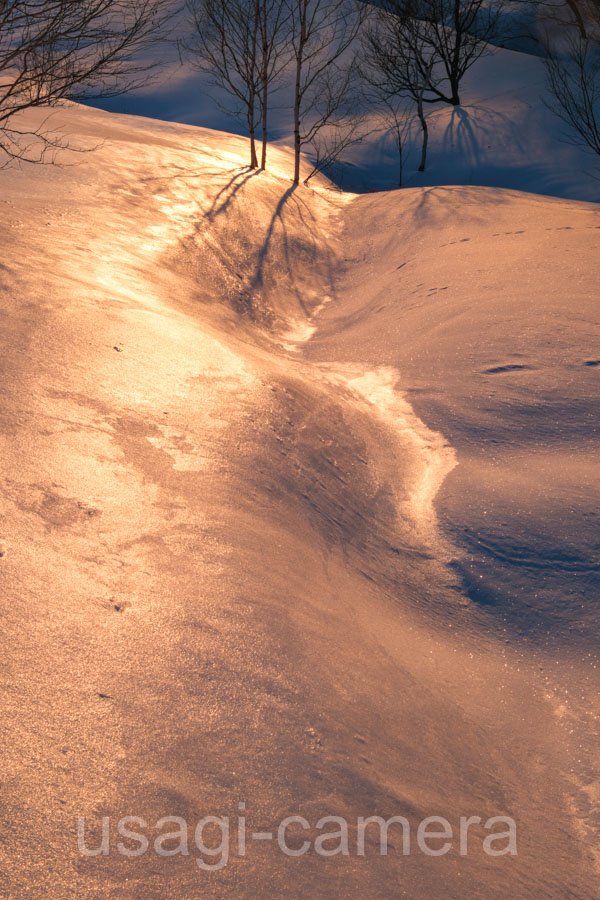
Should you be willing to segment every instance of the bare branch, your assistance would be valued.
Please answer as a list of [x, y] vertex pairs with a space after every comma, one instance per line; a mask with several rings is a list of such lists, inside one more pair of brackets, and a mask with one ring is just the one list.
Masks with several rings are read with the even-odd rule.
[[436, 57], [435, 66], [441, 69], [442, 77], [436, 77], [435, 84], [429, 85], [422, 98], [424, 103], [446, 102], [456, 106], [460, 104], [460, 84], [465, 74], [482, 56], [490, 51], [489, 42], [496, 32], [503, 5], [502, 0], [491, 2], [487, 0], [381, 0], [380, 4], [384, 10], [399, 19], [405, 26], [408, 33], [405, 37], [410, 43], [414, 38], [418, 43], [419, 53], [413, 52], [413, 56]]
[[233, 102], [233, 108], [227, 111], [245, 120], [250, 138], [250, 166], [257, 169], [256, 135], [258, 127], [262, 126], [262, 145], [261, 168], [266, 166], [268, 131], [268, 114], [270, 94], [283, 69], [286, 44], [285, 35], [288, 16], [284, 0], [230, 0], [226, 3], [221, 0], [186, 0], [191, 36], [183, 45], [197, 68], [208, 75], [213, 85], [224, 91]]
[[[294, 183], [298, 185], [300, 177], [300, 159], [303, 146], [311, 146], [317, 157], [318, 170], [323, 168], [322, 161], [326, 158], [328, 164], [358, 138], [358, 126], [356, 113], [348, 118], [344, 113], [356, 71], [354, 64], [345, 60], [358, 35], [367, 13], [367, 6], [354, 0], [286, 0], [289, 9], [294, 76]], [[317, 137], [326, 128], [329, 135], [324, 143]]]
[[373, 12], [363, 35], [361, 71], [368, 91], [376, 102], [382, 105], [396, 135], [399, 156], [400, 182], [402, 177], [402, 138], [411, 121], [406, 112], [407, 100], [411, 104], [419, 119], [423, 138], [419, 171], [424, 171], [426, 164], [428, 137], [428, 127], [424, 109], [426, 92], [433, 93], [438, 89], [441, 54], [426, 38], [423, 32], [423, 23], [409, 17], [395, 15], [380, 9]]
[[596, 154], [600, 154], [600, 45], [588, 37], [584, 38], [578, 34], [570, 33], [565, 37], [566, 46], [560, 51], [547, 47], [546, 71], [551, 100], [546, 104], [562, 121], [567, 126], [566, 139], [570, 142], [585, 146]]
[[46, 135], [42, 129], [27, 130], [11, 123], [13, 118], [27, 109], [54, 106], [63, 99], [77, 99], [120, 94], [147, 81], [153, 64], [141, 61], [138, 51], [149, 43], [164, 38], [169, 16], [174, 10], [171, 0], [27, 0], [0, 3], [0, 149], [6, 162], [15, 159], [39, 163], [53, 155], [52, 151], [70, 146], [55, 135]]

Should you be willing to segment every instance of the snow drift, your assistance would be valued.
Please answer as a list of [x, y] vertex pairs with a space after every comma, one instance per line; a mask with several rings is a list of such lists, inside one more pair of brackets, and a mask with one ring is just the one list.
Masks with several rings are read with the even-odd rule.
[[[291, 192], [287, 150], [272, 149], [272, 174], [249, 173], [244, 138], [70, 106], [57, 113], [75, 140], [103, 145], [71, 167], [4, 172], [2, 290], [2, 447], [4, 470], [0, 508], [3, 615], [3, 891], [10, 896], [92, 897], [277, 896], [556, 898], [594, 896], [598, 617], [583, 584], [595, 571], [593, 471], [595, 349], [590, 337], [595, 321], [593, 263], [600, 225], [597, 207], [489, 189], [420, 188], [371, 196], [339, 195], [324, 184]], [[365, 856], [289, 857], [263, 841], [216, 873], [200, 872], [192, 857], [83, 857], [77, 852], [76, 816], [84, 816], [96, 838], [102, 817], [138, 816], [150, 824], [165, 816], [239, 815], [240, 801], [254, 832], [272, 832], [285, 816], [405, 816], [413, 827], [427, 816], [514, 816], [519, 832], [519, 855], [492, 859], [481, 851], [482, 826], [474, 826], [471, 852], [402, 856], [399, 843], [383, 858], [373, 836]], [[582, 591], [555, 604], [556, 593], [577, 576]], [[568, 542], [572, 527], [580, 537], [575, 558]]]

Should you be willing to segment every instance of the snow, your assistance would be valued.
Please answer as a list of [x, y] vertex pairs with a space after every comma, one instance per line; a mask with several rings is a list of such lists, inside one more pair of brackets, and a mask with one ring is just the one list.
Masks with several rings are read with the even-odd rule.
[[[404, 157], [405, 186], [474, 185], [519, 189], [538, 194], [600, 202], [600, 167], [594, 153], [575, 145], [559, 119], [544, 104], [549, 100], [543, 60], [536, 55], [490, 46], [487, 54], [468, 72], [463, 82], [461, 107], [453, 109], [440, 103], [429, 109], [430, 143], [426, 173], [417, 173], [420, 156], [420, 129], [416, 119], [406, 141]], [[243, 133], [243, 123], [222, 112], [229, 99], [186, 62], [182, 64], [178, 56], [171, 59], [167, 55], [165, 79], [158, 84], [145, 87], [136, 94], [99, 102], [104, 109]], [[398, 167], [395, 137], [382, 134], [377, 114], [367, 115], [366, 130], [371, 132], [362, 144], [350, 149], [346, 162], [328, 174], [345, 189], [358, 191], [396, 188]], [[276, 95], [272, 118], [272, 140], [283, 148], [292, 146], [292, 125], [284, 88]]]
[[[477, 150], [449, 111], [436, 110], [430, 183], [371, 194], [341, 194], [322, 179], [290, 190], [291, 155], [284, 136], [270, 151], [270, 172], [250, 173], [244, 137], [67, 104], [55, 114], [74, 143], [96, 149], [57, 166], [5, 170], [0, 213], [4, 242], [0, 297], [1, 447], [4, 469], [0, 504], [3, 730], [3, 891], [9, 896], [328, 896], [541, 898], [592, 898], [595, 890], [598, 688], [597, 408], [599, 207], [591, 202], [593, 181], [574, 149], [551, 142], [552, 121], [538, 103], [537, 60], [505, 51], [486, 60], [466, 97], [464, 117], [472, 118]], [[291, 859], [265, 843], [208, 876], [188, 857], [79, 857], [74, 827], [78, 814], [97, 825], [102, 817], [182, 815], [192, 827], [203, 815], [237, 815], [242, 800], [253, 831], [273, 830], [285, 815], [407, 816], [413, 825], [428, 816], [512, 815], [518, 823], [519, 855], [490, 860], [478, 849], [465, 856], [380, 856]], [[452, 152], [442, 163], [438, 150], [453, 127]]]

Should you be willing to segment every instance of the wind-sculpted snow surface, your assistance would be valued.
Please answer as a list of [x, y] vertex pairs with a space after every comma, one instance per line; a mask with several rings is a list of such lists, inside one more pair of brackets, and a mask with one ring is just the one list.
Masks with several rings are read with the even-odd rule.
[[[290, 191], [288, 151], [272, 149], [274, 175], [247, 171], [245, 140], [213, 132], [116, 116], [68, 105], [57, 113], [76, 140], [103, 145], [72, 167], [4, 172], [1, 210], [5, 247], [2, 263], [0, 570], [2, 598], [2, 824], [0, 894], [11, 897], [374, 897], [590, 900], [597, 884], [597, 617], [586, 588], [593, 566], [593, 427], [597, 348], [592, 342], [598, 209], [505, 192], [456, 188], [356, 197], [317, 187]], [[358, 817], [405, 817], [412, 840], [392, 831], [386, 856], [373, 830], [360, 851]], [[447, 853], [433, 856], [419, 850], [418, 827], [431, 816], [446, 819], [453, 833]], [[516, 851], [493, 857], [484, 848], [488, 822], [498, 815], [516, 822]], [[349, 823], [348, 852], [316, 853], [322, 816]], [[195, 825], [205, 816], [229, 817], [233, 845], [219, 848], [217, 830], [194, 844]], [[170, 855], [156, 851], [156, 833], [174, 830], [175, 821], [189, 828], [189, 853], [171, 840]], [[550, 543], [572, 566], [535, 568]], [[273, 839], [289, 816], [300, 816], [283, 847]], [[125, 816], [147, 845], [116, 830]], [[460, 818], [474, 817], [465, 845], [459, 842]], [[577, 530], [577, 555], [568, 549], [570, 521]], [[568, 592], [582, 558], [588, 573]]]
[[[598, 207], [481, 188], [440, 188], [404, 191], [394, 204], [386, 194], [356, 200], [347, 217], [344, 245], [352, 260], [367, 261], [362, 277], [351, 264], [346, 300], [324, 313], [320, 341], [315, 339], [311, 355], [342, 354], [375, 365], [395, 365], [414, 408], [458, 449], [460, 464], [444, 484], [442, 508], [457, 541], [469, 551], [459, 562], [475, 600], [511, 612], [522, 629], [547, 643], [565, 641], [565, 630], [575, 628], [586, 641], [599, 633], [595, 595], [599, 589], [597, 431], [598, 379], [591, 361], [598, 345], [597, 257], [600, 244], [600, 216]], [[365, 228], [365, 222], [378, 222], [378, 229]]]

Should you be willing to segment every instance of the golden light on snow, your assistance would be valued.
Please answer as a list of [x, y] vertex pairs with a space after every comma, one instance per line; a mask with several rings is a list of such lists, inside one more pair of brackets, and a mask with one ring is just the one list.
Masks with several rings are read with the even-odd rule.
[[[593, 897], [595, 885], [598, 689], [596, 612], [586, 600], [597, 575], [597, 459], [592, 430], [597, 412], [597, 206], [487, 187], [439, 186], [357, 195], [332, 190], [323, 179], [289, 192], [290, 150], [275, 146], [269, 173], [248, 174], [244, 138], [103, 113], [70, 105], [58, 111], [71, 132], [103, 141], [79, 166], [2, 172], [6, 251], [2, 262], [0, 572], [2, 585], [3, 799], [0, 893], [7, 896], [279, 896], [544, 897]], [[468, 853], [402, 855], [401, 831], [386, 857], [372, 838], [363, 854], [291, 857], [265, 837], [294, 815], [297, 837], [316, 841], [321, 816], [349, 820], [355, 849], [359, 816], [406, 817], [413, 834], [428, 816], [443, 817], [459, 835], [460, 817], [474, 817]], [[183, 818], [191, 830], [204, 815], [239, 823], [241, 813], [258, 837], [214, 873], [201, 869], [212, 849], [167, 857], [151, 851], [161, 817]], [[482, 850], [487, 819], [512, 816], [518, 827], [518, 853], [492, 859]], [[134, 857], [119, 852], [117, 821], [138, 816], [149, 850]], [[88, 846], [100, 847], [102, 820], [110, 819], [110, 853], [85, 856], [78, 851], [77, 817], [86, 819]]]

